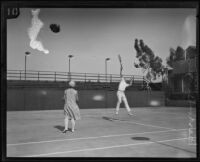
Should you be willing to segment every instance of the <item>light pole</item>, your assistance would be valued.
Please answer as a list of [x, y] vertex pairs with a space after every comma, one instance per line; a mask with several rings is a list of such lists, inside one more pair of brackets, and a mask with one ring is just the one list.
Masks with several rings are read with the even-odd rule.
[[109, 59], [111, 58], [106, 58], [105, 61], [105, 71], [106, 81], [107, 83], [107, 61], [111, 60]]
[[26, 68], [27, 56], [31, 55], [30, 54], [30, 52], [26, 51], [25, 54], [25, 81], [26, 79]]
[[70, 59], [75, 56], [71, 55], [68, 55], [69, 61], [69, 80], [71, 80], [71, 74], [70, 67], [71, 69], [70, 65], [71, 67], [70, 63]]

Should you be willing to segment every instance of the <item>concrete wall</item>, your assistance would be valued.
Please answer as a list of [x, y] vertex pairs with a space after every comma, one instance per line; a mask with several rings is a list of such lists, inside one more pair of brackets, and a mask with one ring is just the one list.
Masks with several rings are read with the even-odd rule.
[[[49, 88], [51, 89], [41, 88], [9, 88], [7, 91], [7, 110], [40, 110], [61, 109], [63, 108], [64, 100], [62, 99], [63, 95], [63, 89]], [[117, 91], [97, 90], [80, 90], [79, 93], [79, 103], [78, 103], [81, 109], [88, 108], [108, 108], [106, 107], [112, 108], [116, 106], [117, 99], [116, 92]], [[149, 94], [145, 91], [127, 91], [126, 94], [129, 104], [132, 107], [136, 107], [151, 106], [157, 103], [159, 104], [154, 106], [164, 106], [164, 93], [162, 92], [156, 91]], [[124, 106], [123, 103], [121, 106], [125, 107]]]
[[[7, 110], [44, 110], [63, 109], [64, 102], [63, 97], [66, 87], [60, 86], [48, 86], [46, 83], [46, 86], [41, 86], [43, 85], [37, 86], [32, 84], [32, 86], [27, 86], [17, 85], [12, 83], [8, 85], [7, 90]], [[91, 90], [85, 89], [78, 89], [79, 97], [79, 103], [80, 109], [84, 109], [107, 108], [115, 108], [117, 101], [116, 90], [110, 89], [105, 89], [101, 89]], [[160, 91], [152, 91], [149, 94], [147, 91], [135, 90], [126, 90], [126, 94], [130, 107], [156, 106], [164, 106], [164, 92]], [[120, 107], [124, 107], [123, 103]]]

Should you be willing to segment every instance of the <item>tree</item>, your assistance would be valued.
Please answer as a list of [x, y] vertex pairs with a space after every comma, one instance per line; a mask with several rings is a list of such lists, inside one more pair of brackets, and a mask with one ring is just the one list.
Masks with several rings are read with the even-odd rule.
[[190, 59], [194, 58], [197, 54], [197, 50], [195, 46], [189, 46], [186, 50], [186, 59]]
[[170, 48], [170, 53], [169, 57], [167, 57], [166, 62], [171, 68], [173, 65], [173, 63], [176, 57], [176, 51], [172, 48]]
[[[166, 63], [171, 67], [173, 67], [173, 63], [181, 60], [185, 60], [185, 53], [186, 55], [186, 61], [189, 67], [190, 65], [189, 59], [194, 59], [197, 55], [197, 50], [195, 46], [190, 46], [185, 49], [187, 50], [185, 50], [181, 47], [179, 45], [175, 51], [173, 48], [170, 48], [170, 54], [168, 58], [167, 56]], [[196, 78], [197, 74], [198, 73], [194, 72], [193, 73], [189, 71], [185, 74], [184, 78], [185, 76], [186, 83], [188, 86], [190, 90], [196, 89], [198, 89], [193, 87], [197, 87], [198, 81], [197, 76]], [[194, 88], [191, 88], [192, 87]]]
[[166, 63], [171, 67], [172, 67], [174, 62], [182, 60], [185, 60], [185, 50], [181, 47], [179, 45], [175, 51], [173, 48], [170, 48], [170, 54], [168, 58], [167, 56]]
[[182, 47], [178, 46], [176, 50], [176, 57], [174, 61], [178, 61], [186, 59], [185, 58], [185, 51]]
[[162, 59], [160, 57], [156, 56], [155, 55], [153, 51], [146, 45], [145, 45], [143, 40], [141, 40], [135, 39], [135, 43], [134, 45], [136, 52], [136, 58], [138, 59], [138, 63], [134, 63], [134, 66], [137, 68], [142, 68], [144, 73], [147, 70], [146, 78], [149, 80], [153, 79], [155, 80], [158, 76], [163, 75], [164, 71], [164, 66], [162, 64]]

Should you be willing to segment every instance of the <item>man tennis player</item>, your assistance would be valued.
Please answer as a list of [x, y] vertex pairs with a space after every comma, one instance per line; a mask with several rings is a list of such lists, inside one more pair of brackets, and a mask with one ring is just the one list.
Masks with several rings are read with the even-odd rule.
[[121, 81], [120, 81], [117, 93], [118, 100], [116, 108], [116, 115], [118, 114], [121, 102], [123, 101], [127, 110], [129, 115], [133, 115], [131, 112], [131, 110], [127, 101], [127, 99], [125, 95], [125, 91], [126, 87], [131, 86], [133, 81], [133, 78], [131, 79], [129, 84], [127, 83], [126, 82], [123, 76], [121, 74]]

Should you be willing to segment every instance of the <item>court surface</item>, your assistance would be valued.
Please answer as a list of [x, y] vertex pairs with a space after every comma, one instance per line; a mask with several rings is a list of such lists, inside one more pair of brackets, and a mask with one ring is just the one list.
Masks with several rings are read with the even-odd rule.
[[[189, 108], [177, 107], [178, 108], [170, 107], [147, 107], [143, 108], [139, 108], [132, 108], [134, 115], [130, 117], [127, 113], [125, 108], [121, 108], [118, 115], [115, 115], [115, 109], [81, 109], [81, 120], [77, 121], [76, 124], [75, 133], [70, 131], [65, 134], [61, 133], [64, 128], [64, 119], [63, 110], [35, 111], [13, 111], [7, 112], [7, 157], [162, 157], [189, 158], [196, 157], [196, 143], [188, 144], [189, 120], [188, 116]], [[193, 124], [194, 128], [194, 132], [196, 132], [196, 125]], [[71, 128], [71, 122], [68, 127]], [[194, 138], [196, 133], [192, 134]]]

